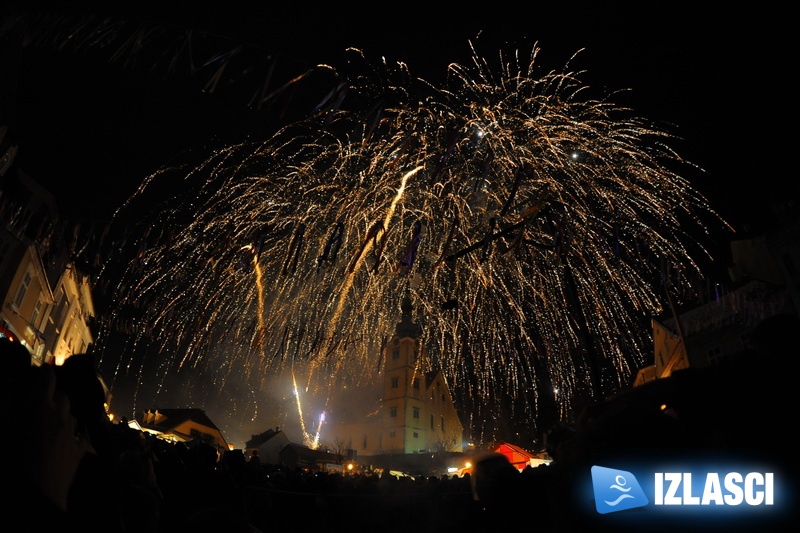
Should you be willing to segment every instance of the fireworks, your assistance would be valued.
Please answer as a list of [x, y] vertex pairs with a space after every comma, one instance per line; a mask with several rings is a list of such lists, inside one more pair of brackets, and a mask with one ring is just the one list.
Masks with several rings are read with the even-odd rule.
[[[234, 373], [261, 388], [289, 368], [303, 375], [310, 392], [368, 384], [378, 378], [383, 344], [394, 332], [403, 298], [410, 298], [430, 358], [443, 372], [459, 404], [488, 412], [506, 399], [517, 400], [535, 415], [541, 396], [558, 388], [557, 401], [562, 416], [572, 416], [577, 399], [596, 398], [627, 384], [653, 350], [649, 320], [662, 312], [667, 271], [677, 293], [690, 292], [691, 279], [701, 277], [696, 258], [705, 252], [695, 236], [704, 234], [706, 217], [722, 222], [681, 172], [698, 170], [670, 148], [671, 135], [609, 100], [589, 98], [578, 71], [539, 72], [536, 47], [527, 59], [502, 57], [496, 70], [474, 50], [473, 65], [451, 64], [443, 88], [413, 77], [405, 64], [371, 64], [356, 50], [355, 73], [343, 79], [310, 117], [288, 125], [259, 143], [247, 142], [220, 149], [180, 178], [181, 192], [166, 199], [147, 221], [148, 235], [122, 277], [116, 295], [120, 310], [138, 309], [137, 336], [158, 345], [166, 367], [201, 366], [221, 385]], [[137, 196], [145, 196], [169, 171], [148, 179]]]

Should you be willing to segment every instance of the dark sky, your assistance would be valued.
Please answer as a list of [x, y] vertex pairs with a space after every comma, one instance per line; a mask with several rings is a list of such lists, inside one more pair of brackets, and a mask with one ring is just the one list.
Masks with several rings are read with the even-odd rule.
[[[437, 83], [443, 81], [450, 62], [469, 63], [471, 39], [489, 62], [498, 59], [500, 50], [529, 52], [535, 42], [541, 49], [538, 61], [549, 70], [560, 70], [573, 54], [582, 50], [572, 67], [587, 71], [583, 79], [600, 91], [629, 90], [619, 99], [647, 119], [667, 126], [683, 139], [673, 145], [681, 155], [707, 171], [695, 185], [739, 232], [761, 212], [761, 206], [798, 188], [788, 171], [791, 153], [789, 112], [794, 101], [789, 92], [790, 66], [786, 15], [761, 3], [753, 11], [713, 10], [692, 5], [640, 2], [590, 4], [497, 2], [442, 8], [432, 3], [374, 4], [369, 10], [348, 8], [345, 3], [329, 3], [318, 9], [297, 1], [294, 7], [238, 8], [236, 3], [173, 2], [168, 14], [146, 2], [110, 11], [85, 10], [96, 15], [79, 31], [80, 11], [31, 15], [35, 2], [15, 2], [2, 18], [23, 10], [38, 40], [0, 39], [0, 46], [23, 45], [16, 71], [16, 98], [10, 118], [19, 147], [17, 164], [56, 195], [64, 216], [90, 220], [106, 220], [152, 171], [182, 159], [187, 151], [198, 157], [218, 146], [258, 136], [276, 126], [275, 114], [248, 106], [248, 100], [260, 87], [265, 66], [277, 57], [271, 88], [322, 62], [340, 68], [346, 47], [361, 48], [369, 57], [406, 62], [412, 74]], [[195, 72], [183, 64], [172, 74], [166, 70], [176, 38], [193, 29]], [[200, 63], [241, 45], [241, 62], [232, 63], [213, 92], [204, 91], [214, 72]], [[113, 52], [121, 41], [134, 38], [140, 26], [152, 31], [139, 51], [117, 59]], [[114, 30], [94, 37], [114, 37], [114, 47], [68, 38], [100, 27]], [[294, 101], [293, 112], [308, 111], [308, 102]]]
[[[20, 66], [15, 120], [20, 146], [18, 161], [34, 178], [50, 185], [62, 199], [65, 212], [77, 208], [91, 219], [92, 211], [102, 214], [128, 196], [143, 177], [188, 149], [202, 151], [212, 146], [256, 134], [268, 125], [267, 114], [247, 107], [247, 99], [259, 88], [256, 74], [249, 77], [245, 68], [261, 68], [268, 57], [277, 57], [283, 73], [273, 75], [273, 82], [322, 62], [339, 67], [346, 47], [362, 48], [369, 56], [408, 63], [411, 73], [437, 82], [443, 79], [449, 62], [469, 62], [469, 40], [476, 40], [484, 57], [496, 60], [500, 48], [528, 50], [535, 41], [541, 46], [540, 63], [558, 70], [573, 53], [583, 49], [575, 66], [587, 71], [585, 78], [594, 87], [612, 90], [630, 89], [624, 101], [653, 122], [667, 124], [686, 140], [676, 144], [682, 155], [707, 170], [707, 176], [695, 186], [712, 196], [712, 204], [738, 223], [753, 201], [776, 193], [768, 188], [785, 181], [781, 120], [789, 100], [781, 13], [763, 7], [760, 11], [701, 10], [680, 4], [624, 3], [583, 6], [573, 3], [505, 5], [435, 9], [429, 4], [402, 3], [366, 11], [334, 4], [326, 7], [238, 8], [236, 3], [183, 3], [162, 14], [147, 3], [103, 15], [128, 24], [115, 37], [132, 37], [139, 22], [165, 33], [161, 43], [187, 29], [194, 29], [197, 62], [240, 45], [246, 60], [230, 67], [212, 95], [202, 92], [213, 71], [198, 64], [194, 73], [165, 74], [169, 50], [162, 44], [147, 44], [129, 58], [113, 58], [113, 46], [77, 44], [60, 36], [51, 38], [48, 44], [26, 46]], [[67, 35], [68, 22], [75, 22], [78, 10], [60, 19], [42, 17], [39, 24]], [[68, 203], [85, 193], [85, 185], [95, 190], [90, 202]]]

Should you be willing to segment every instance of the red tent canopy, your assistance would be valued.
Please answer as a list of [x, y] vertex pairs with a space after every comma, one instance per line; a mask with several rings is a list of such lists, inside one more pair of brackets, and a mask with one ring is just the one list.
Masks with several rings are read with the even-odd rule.
[[504, 455], [513, 466], [519, 470], [523, 469], [529, 464], [529, 460], [537, 457], [536, 455], [512, 444], [506, 443], [501, 443], [495, 448], [494, 452]]

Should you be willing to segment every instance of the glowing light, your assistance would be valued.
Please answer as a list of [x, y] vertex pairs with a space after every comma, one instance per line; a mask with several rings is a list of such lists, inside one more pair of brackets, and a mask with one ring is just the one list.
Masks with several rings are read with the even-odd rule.
[[650, 318], [663, 312], [664, 276], [675, 275], [676, 289], [691, 293], [693, 279], [701, 278], [696, 256], [707, 252], [690, 234], [705, 231], [706, 218], [724, 224], [680, 171], [699, 171], [668, 147], [672, 136], [611, 101], [583, 98], [587, 89], [573, 71], [538, 74], [537, 48], [525, 64], [504, 61], [497, 72], [476, 52], [472, 66], [450, 65], [447, 85], [440, 88], [412, 77], [406, 64], [370, 66], [350, 79], [349, 92], [360, 97], [352, 107], [339, 103], [257, 142], [244, 142], [215, 151], [184, 178], [190, 198], [174, 200], [169, 211], [155, 212], [153, 226], [165, 229], [129, 267], [114, 294], [122, 309], [143, 309], [137, 340], [154, 343], [168, 362], [191, 361], [224, 383], [233, 369], [264, 389], [291, 364], [298, 415], [303, 416], [293, 368], [303, 369], [309, 392], [316, 396], [377, 380], [383, 342], [394, 332], [403, 298], [410, 297], [424, 344], [443, 373], [454, 396], [490, 425], [497, 397], [518, 397], [530, 414], [539, 409], [539, 382], [549, 379], [566, 418], [574, 399], [601, 395], [603, 388], [624, 386], [652, 352]]
[[301, 428], [303, 439], [304, 444], [310, 447], [312, 440], [309, 433], [306, 431], [300, 396], [297, 386], [296, 378], [294, 370], [292, 370], [292, 374], [293, 390], [296, 401], [298, 416]]
[[319, 447], [321, 430], [325, 420], [325, 412], [323, 411], [320, 416], [316, 432], [312, 441], [311, 448], [316, 449]]

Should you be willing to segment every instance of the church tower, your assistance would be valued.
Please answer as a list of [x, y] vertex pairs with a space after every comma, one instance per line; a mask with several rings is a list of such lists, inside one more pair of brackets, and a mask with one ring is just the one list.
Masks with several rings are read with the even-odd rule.
[[394, 334], [384, 347], [382, 353], [383, 382], [376, 416], [369, 415], [349, 423], [337, 424], [332, 437], [356, 451], [360, 457], [383, 455], [414, 454], [424, 452], [463, 452], [463, 427], [441, 370], [434, 370], [421, 341], [422, 328], [413, 321], [411, 301], [407, 295], [401, 305], [402, 315]]
[[426, 448], [427, 437], [422, 418], [425, 405], [425, 375], [428, 367], [420, 337], [422, 328], [413, 321], [411, 300], [406, 296], [402, 303], [402, 315], [394, 335], [385, 347], [383, 356], [384, 364], [383, 417], [384, 422], [383, 447], [394, 453], [415, 453]]
[[402, 303], [402, 315], [394, 335], [384, 348], [383, 358], [384, 384], [382, 408], [383, 429], [381, 433], [381, 447], [390, 453], [413, 453], [463, 450], [463, 427], [453, 403], [447, 384], [440, 370], [433, 369], [421, 340], [421, 327], [413, 322], [411, 300], [407, 296]]

